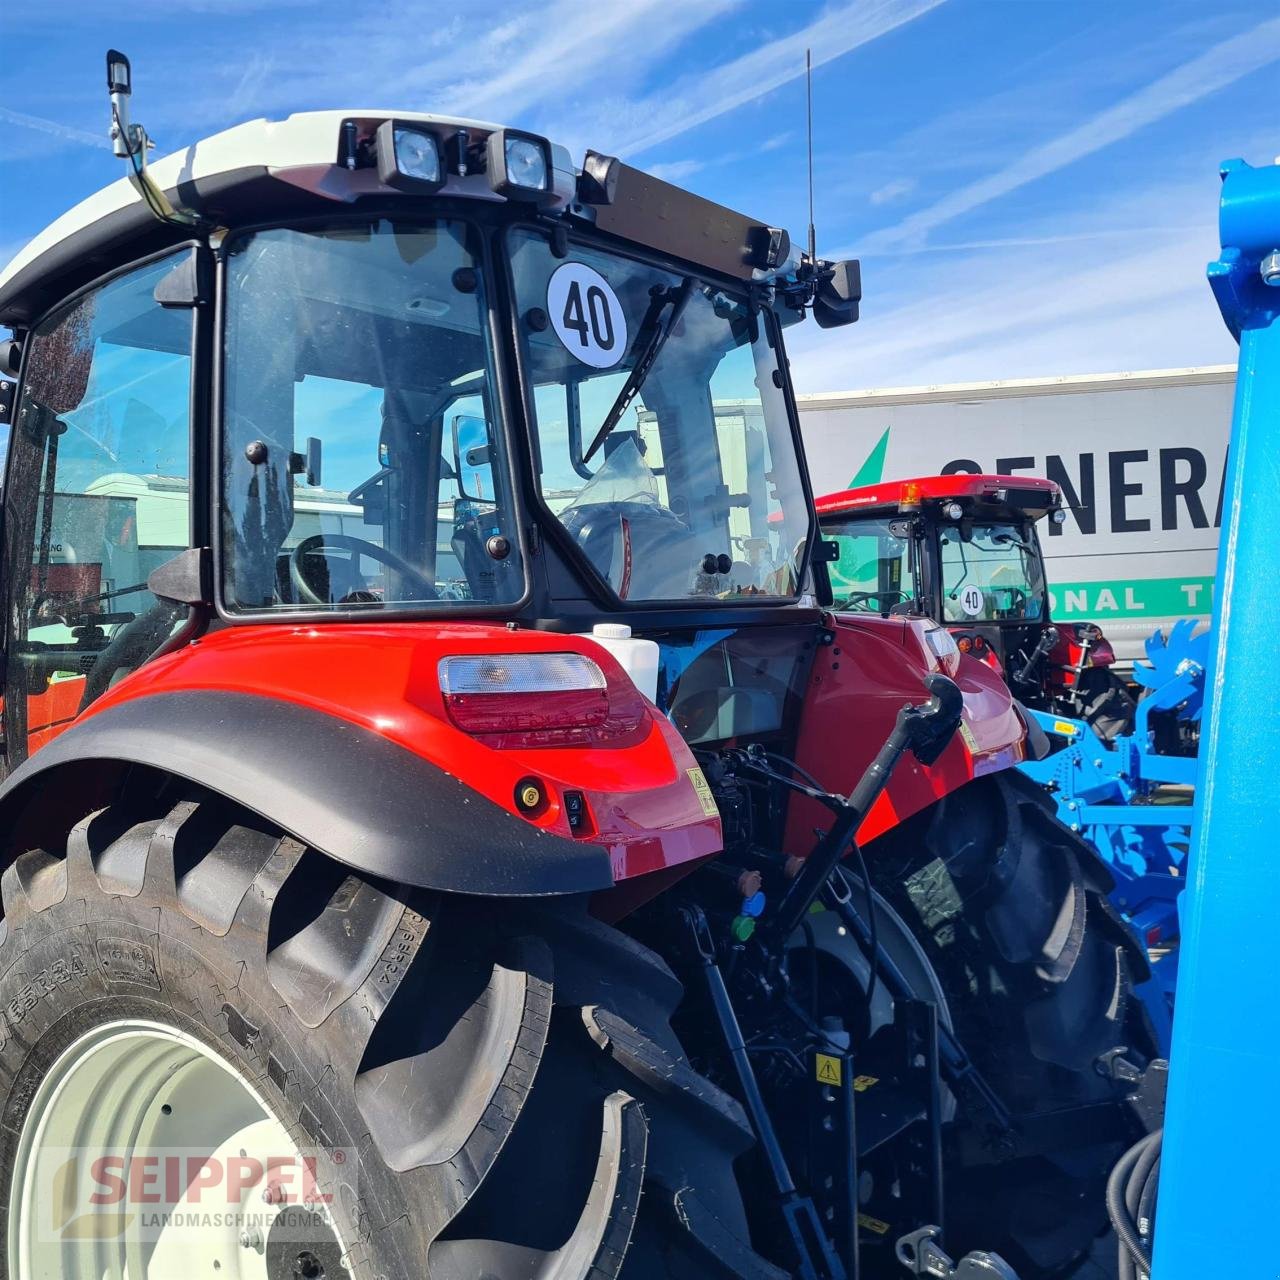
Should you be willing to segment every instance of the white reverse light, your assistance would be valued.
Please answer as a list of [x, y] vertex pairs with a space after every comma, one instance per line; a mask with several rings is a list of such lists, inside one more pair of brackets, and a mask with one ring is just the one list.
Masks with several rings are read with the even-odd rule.
[[926, 641], [934, 656], [941, 661], [959, 655], [959, 648], [954, 638], [950, 632], [942, 628], [933, 628], [926, 631]]
[[527, 694], [532, 693], [603, 690], [606, 686], [605, 676], [598, 665], [584, 655], [566, 652], [499, 655], [475, 655], [446, 657], [440, 660], [438, 670], [441, 691], [448, 696], [483, 694]]

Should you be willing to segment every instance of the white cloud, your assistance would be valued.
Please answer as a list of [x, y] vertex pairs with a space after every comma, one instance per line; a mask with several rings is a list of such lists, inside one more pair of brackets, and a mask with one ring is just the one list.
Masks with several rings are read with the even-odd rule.
[[[1209, 164], [1157, 183], [1148, 172], [1135, 175], [1134, 187], [1113, 188], [1079, 211], [1050, 208], [1023, 224], [1020, 235], [951, 245], [948, 252], [880, 255], [865, 262], [862, 319], [851, 328], [823, 331], [806, 323], [790, 330], [788, 342], [798, 389], [808, 392], [1210, 364], [1234, 361], [1237, 349], [1221, 320], [1205, 277], [1205, 265], [1218, 254], [1215, 215], [1220, 184]], [[1246, 155], [1257, 154], [1258, 137], [1240, 136]]]
[[653, 176], [672, 183], [679, 183], [706, 167], [702, 161], [688, 159], [664, 163], [659, 163], [647, 166], [647, 171]]
[[1055, 256], [1031, 245], [1000, 254], [994, 274], [991, 255], [981, 254], [947, 264], [944, 272], [919, 272], [914, 278], [919, 293], [912, 301], [877, 308], [876, 275], [870, 272], [862, 320], [851, 329], [820, 331], [805, 327], [792, 331], [789, 343], [797, 388], [806, 392], [1216, 363], [1234, 360], [1236, 347], [1223, 325], [1205, 279], [1204, 266], [1213, 254], [1212, 226], [1137, 237], [1130, 251]]
[[719, 66], [702, 68], [632, 106], [632, 128], [623, 131], [611, 148], [621, 154], [636, 154], [678, 136], [765, 95], [804, 74], [804, 51], [812, 47], [814, 66], [823, 65], [927, 13], [944, 0], [857, 0], [832, 6], [822, 16], [798, 30]]
[[870, 203], [877, 206], [897, 201], [906, 197], [913, 193], [919, 184], [915, 178], [901, 178], [889, 182], [871, 192], [869, 199]]
[[[581, 92], [586, 84], [615, 82], [655, 64], [667, 51], [735, 5], [739, 0], [630, 0], [624, 4], [586, 6], [575, 0], [560, 0], [536, 16], [527, 15], [506, 25], [505, 39], [497, 39], [503, 55], [467, 79], [443, 87], [439, 102], [452, 114], [512, 119], [543, 103], [559, 103], [569, 91]], [[624, 55], [620, 58], [609, 56], [610, 49]]]
[[0, 106], [0, 120], [19, 127], [44, 133], [66, 142], [72, 142], [93, 147], [111, 149], [111, 144], [106, 128], [100, 133], [93, 133], [38, 116], [17, 112]]
[[917, 243], [939, 226], [1094, 153], [1280, 59], [1280, 18], [1264, 21], [1253, 28], [1216, 45], [1076, 127], [1024, 153], [1021, 157], [986, 177], [962, 187], [893, 226], [865, 237], [860, 247], [867, 254], [911, 243]]

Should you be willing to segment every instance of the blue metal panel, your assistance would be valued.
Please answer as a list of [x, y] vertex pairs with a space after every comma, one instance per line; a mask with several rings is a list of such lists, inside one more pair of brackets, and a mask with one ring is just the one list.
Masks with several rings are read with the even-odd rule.
[[1280, 648], [1276, 623], [1280, 592], [1280, 547], [1274, 516], [1280, 497], [1280, 292], [1263, 284], [1258, 262], [1280, 246], [1280, 168], [1254, 169], [1236, 161], [1225, 167], [1221, 209], [1222, 257], [1208, 269], [1215, 296], [1241, 348], [1215, 603], [1214, 641], [1210, 656], [1207, 717], [1201, 736], [1200, 816], [1183, 907], [1183, 935], [1166, 1129], [1160, 1181], [1154, 1280], [1198, 1280], [1227, 1275], [1236, 1280], [1276, 1280], [1280, 1266], [1269, 1240], [1280, 1186], [1280, 995], [1277, 991], [1277, 941], [1280, 917], [1280, 720], [1275, 689]]

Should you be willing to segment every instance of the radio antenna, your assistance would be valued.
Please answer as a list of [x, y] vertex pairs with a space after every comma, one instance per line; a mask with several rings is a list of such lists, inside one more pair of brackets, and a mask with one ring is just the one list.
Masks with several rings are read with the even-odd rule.
[[814, 183], [812, 85], [812, 64], [811, 49], [806, 49], [807, 140], [808, 188], [808, 254], [811, 261], [816, 261], [816, 233], [814, 221]]

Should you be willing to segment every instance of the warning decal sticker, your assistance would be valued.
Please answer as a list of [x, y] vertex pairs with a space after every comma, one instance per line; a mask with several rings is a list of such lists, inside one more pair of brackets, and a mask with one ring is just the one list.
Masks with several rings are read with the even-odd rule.
[[699, 767], [694, 767], [687, 770], [688, 775], [705, 814], [714, 817], [719, 817], [718, 807], [705, 776]]
[[842, 1063], [841, 1059], [832, 1055], [817, 1053], [815, 1057], [815, 1072], [817, 1080], [821, 1083], [832, 1085], [838, 1087], [842, 1085]]

